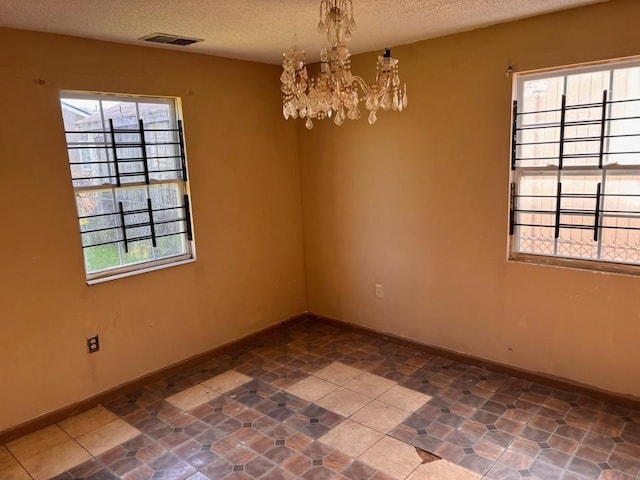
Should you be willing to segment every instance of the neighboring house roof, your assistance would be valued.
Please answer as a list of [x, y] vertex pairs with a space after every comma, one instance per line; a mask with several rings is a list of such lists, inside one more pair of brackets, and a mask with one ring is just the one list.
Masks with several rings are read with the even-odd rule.
[[84, 118], [88, 117], [94, 114], [96, 112], [89, 111], [61, 100], [61, 104], [62, 108]]
[[[136, 108], [136, 103], [130, 102], [122, 102], [103, 110], [104, 118], [113, 118], [115, 126], [131, 125], [138, 122], [138, 111]], [[160, 103], [138, 103], [139, 114], [146, 122], [167, 120], [167, 105]], [[81, 119], [75, 123], [78, 126], [102, 124], [102, 115], [98, 112], [91, 112], [91, 115]]]

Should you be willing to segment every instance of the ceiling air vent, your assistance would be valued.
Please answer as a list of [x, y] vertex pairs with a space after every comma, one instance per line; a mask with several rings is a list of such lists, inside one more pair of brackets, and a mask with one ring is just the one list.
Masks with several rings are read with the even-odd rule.
[[140, 36], [140, 40], [157, 43], [184, 46], [203, 41], [203, 39], [184, 37], [170, 34], [158, 33], [155, 33], [141, 37]]

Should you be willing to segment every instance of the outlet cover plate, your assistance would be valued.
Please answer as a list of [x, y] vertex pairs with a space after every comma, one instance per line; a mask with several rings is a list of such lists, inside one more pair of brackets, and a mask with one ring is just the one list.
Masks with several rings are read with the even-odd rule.
[[96, 334], [95, 336], [87, 338], [87, 345], [88, 353], [94, 353], [99, 351], [100, 349], [99, 336]]

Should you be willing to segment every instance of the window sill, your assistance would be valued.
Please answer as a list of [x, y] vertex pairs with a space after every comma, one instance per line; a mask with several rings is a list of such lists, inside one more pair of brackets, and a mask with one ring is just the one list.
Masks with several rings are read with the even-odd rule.
[[188, 264], [196, 261], [195, 257], [190, 256], [185, 259], [179, 260], [173, 259], [172, 261], [161, 263], [155, 263], [146, 267], [138, 268], [134, 270], [115, 272], [102, 272], [103, 276], [87, 278], [87, 285], [93, 285], [109, 281], [133, 276], [154, 271]]
[[526, 263], [535, 265], [574, 269], [592, 272], [593, 273], [614, 274], [618, 274], [636, 276], [640, 276], [640, 265], [633, 265], [611, 262], [607, 262], [594, 260], [574, 259], [554, 257], [539, 255], [519, 253], [511, 253], [508, 259], [511, 262]]

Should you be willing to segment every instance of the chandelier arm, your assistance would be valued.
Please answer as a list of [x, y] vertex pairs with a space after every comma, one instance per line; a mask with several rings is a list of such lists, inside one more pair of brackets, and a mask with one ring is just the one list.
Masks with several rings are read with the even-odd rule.
[[353, 83], [355, 83], [358, 85], [365, 95], [370, 93], [370, 89], [369, 86], [360, 76], [352, 75]]

